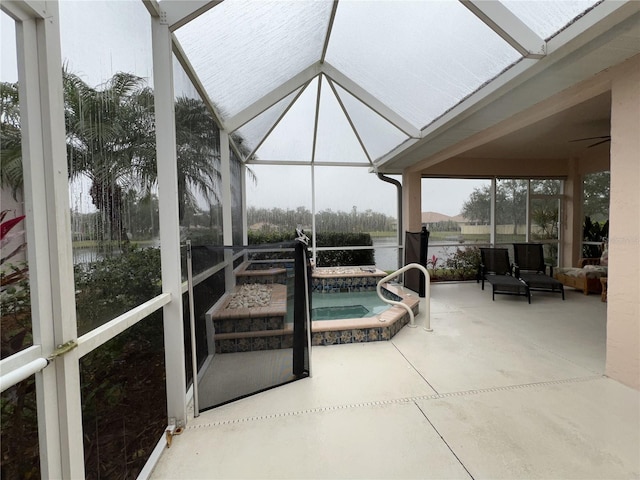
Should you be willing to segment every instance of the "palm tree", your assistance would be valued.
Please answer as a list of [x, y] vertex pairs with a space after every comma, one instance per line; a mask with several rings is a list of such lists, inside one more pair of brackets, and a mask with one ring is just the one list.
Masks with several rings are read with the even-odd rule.
[[[125, 192], [138, 191], [143, 196], [148, 196], [157, 183], [154, 102], [154, 95], [143, 78], [127, 73], [117, 73], [106, 82], [94, 88], [89, 86], [79, 76], [62, 69], [68, 167], [70, 180], [86, 177], [92, 182], [89, 193], [101, 216], [101, 240], [123, 240], [123, 211]], [[184, 219], [186, 210], [197, 210], [198, 196], [212, 203], [220, 203], [220, 134], [212, 115], [203, 100], [179, 97], [175, 104], [179, 209], [180, 220]], [[18, 90], [16, 84], [2, 83], [2, 187], [10, 186], [15, 193], [22, 185]], [[237, 169], [240, 162], [232, 162], [232, 167]]]
[[14, 198], [16, 198], [18, 193], [22, 188], [23, 182], [22, 160], [21, 153], [21, 137], [19, 108], [18, 83], [0, 82], [0, 121], [0, 187], [5, 188], [10, 188]]
[[203, 197], [210, 203], [219, 202], [220, 168], [220, 139], [219, 130], [206, 105], [200, 100], [180, 96], [175, 102], [175, 114], [178, 180], [179, 214], [181, 222], [185, 217], [186, 209], [197, 209], [197, 194]]
[[105, 83], [95, 89], [89, 86], [76, 75], [63, 70], [63, 80], [69, 178], [74, 179], [84, 175], [91, 180], [90, 196], [103, 217], [102, 240], [119, 240], [123, 238], [122, 212], [123, 189], [135, 182], [134, 172], [137, 164], [155, 163], [155, 142], [153, 112], [153, 95], [149, 89], [145, 88], [143, 79], [129, 73], [117, 73]]

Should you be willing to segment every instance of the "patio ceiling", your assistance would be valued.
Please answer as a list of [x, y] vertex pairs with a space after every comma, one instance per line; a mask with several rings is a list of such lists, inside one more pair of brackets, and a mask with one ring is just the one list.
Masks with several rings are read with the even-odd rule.
[[[581, 0], [555, 2], [506, 0], [500, 1], [311, 1], [227, 0], [222, 2], [160, 0], [159, 7], [175, 34], [177, 55], [192, 68], [192, 76], [214, 108], [222, 127], [234, 134], [234, 141], [242, 144], [247, 163], [349, 165], [373, 166], [376, 170], [395, 173], [465, 135], [476, 133], [467, 127], [443, 141], [442, 132], [503, 94], [502, 90], [540, 74], [539, 62], [553, 65], [563, 47], [602, 19], [616, 17], [615, 13], [627, 8], [627, 18], [639, 9], [620, 2]], [[592, 114], [604, 123], [601, 108]], [[505, 117], [512, 112], [503, 108]]]

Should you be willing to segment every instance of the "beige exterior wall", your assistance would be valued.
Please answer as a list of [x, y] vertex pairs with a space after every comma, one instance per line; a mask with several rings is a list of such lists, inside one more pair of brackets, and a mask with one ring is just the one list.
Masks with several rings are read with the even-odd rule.
[[[484, 234], [489, 235], [491, 232], [491, 225], [461, 225], [461, 234]], [[514, 224], [508, 225], [496, 225], [496, 233], [503, 235], [510, 235], [514, 234]], [[517, 225], [515, 234], [526, 235], [526, 225]], [[531, 229], [535, 232], [535, 227]]]
[[413, 232], [417, 232], [421, 230], [422, 221], [421, 190], [421, 175], [418, 173], [411, 173], [405, 172], [402, 179], [403, 189], [403, 225], [405, 231]]
[[612, 82], [611, 153], [611, 185], [608, 300], [607, 317], [607, 351], [606, 374], [611, 377], [640, 391], [640, 181], [640, 58], [635, 58], [632, 62], [628, 62], [620, 69]]

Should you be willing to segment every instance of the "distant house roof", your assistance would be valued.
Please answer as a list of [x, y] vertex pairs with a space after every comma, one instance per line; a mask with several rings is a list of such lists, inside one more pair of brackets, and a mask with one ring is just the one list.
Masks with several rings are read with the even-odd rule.
[[451, 218], [451, 220], [456, 222], [459, 223], [468, 223], [471, 221], [465, 217], [461, 214], [459, 214]]
[[436, 212], [422, 212], [422, 224], [436, 223], [442, 221], [449, 221], [453, 218], [447, 215]]
[[452, 221], [458, 223], [467, 223], [470, 221], [461, 214], [455, 216], [451, 216], [443, 214], [436, 212], [422, 212], [422, 224], [430, 224], [440, 222]]

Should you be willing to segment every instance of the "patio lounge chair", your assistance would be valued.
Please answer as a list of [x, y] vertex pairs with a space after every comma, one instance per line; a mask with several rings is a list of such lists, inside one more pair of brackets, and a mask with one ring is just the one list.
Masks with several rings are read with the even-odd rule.
[[502, 294], [526, 296], [529, 304], [531, 302], [529, 286], [524, 282], [512, 275], [512, 268], [509, 262], [508, 250], [503, 248], [480, 248], [481, 256], [481, 263], [480, 267], [482, 286], [483, 291], [485, 280], [492, 285], [492, 299], [495, 300], [495, 294]]
[[546, 274], [546, 267], [544, 262], [543, 245], [539, 243], [513, 243], [515, 264], [514, 267], [515, 275], [522, 280], [528, 285], [530, 290], [538, 291], [555, 292], [560, 293], [564, 301], [564, 290], [562, 282]]

